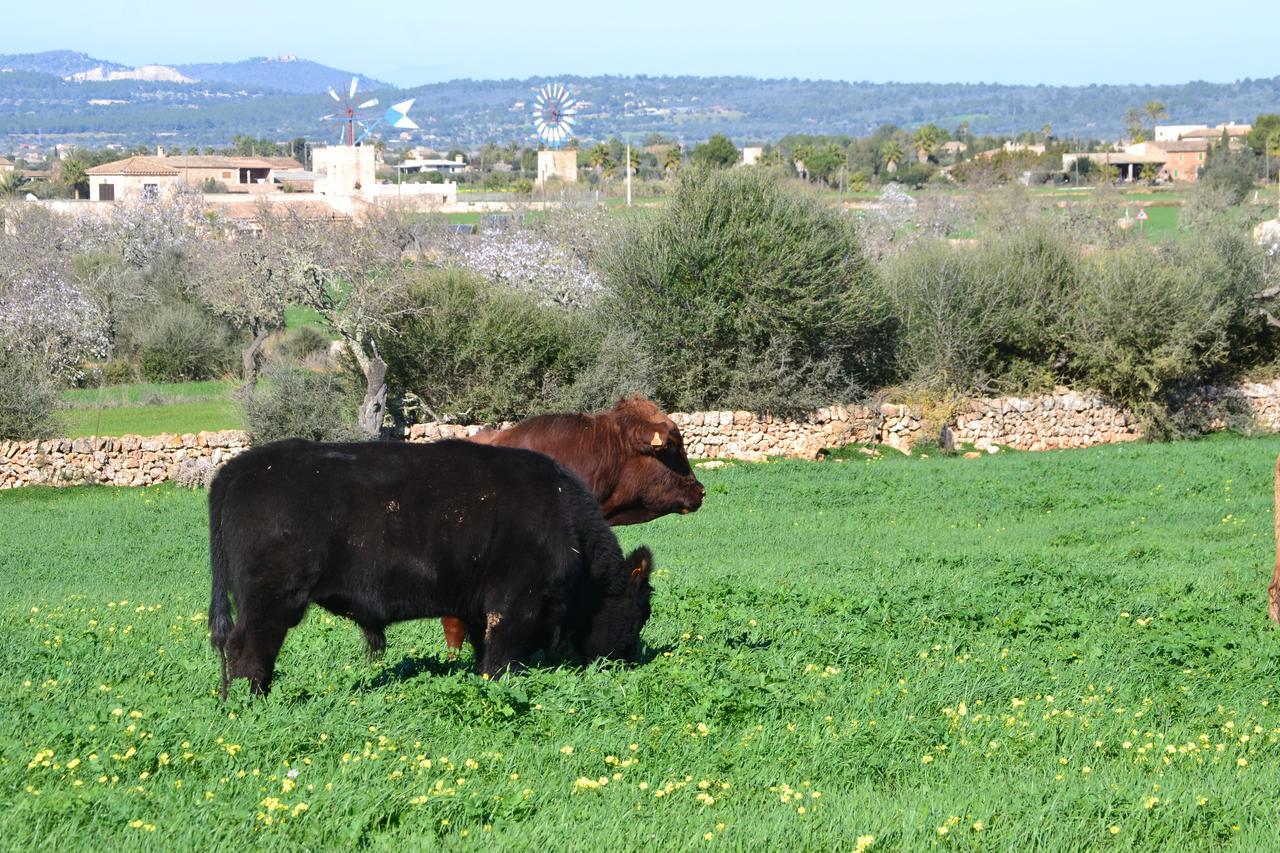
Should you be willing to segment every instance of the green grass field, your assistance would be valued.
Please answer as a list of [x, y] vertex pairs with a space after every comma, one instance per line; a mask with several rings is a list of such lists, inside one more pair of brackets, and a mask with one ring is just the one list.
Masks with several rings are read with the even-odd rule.
[[59, 414], [62, 437], [141, 435], [148, 436], [170, 433], [179, 434], [242, 428], [241, 409], [230, 397], [205, 401], [97, 408], [71, 408]]
[[654, 615], [644, 634], [649, 658], [640, 665], [542, 668], [493, 684], [444, 659], [441, 632], [434, 620], [393, 626], [384, 663], [366, 664], [359, 629], [316, 610], [286, 640], [272, 697], [250, 702], [242, 683], [225, 706], [216, 701], [218, 670], [204, 626], [209, 593], [205, 494], [171, 488], [0, 492], [0, 659], [9, 684], [0, 701], [0, 788], [8, 793], [0, 824], [8, 848], [178, 848], [493, 847], [497, 849], [856, 849], [860, 836], [874, 836], [874, 849], [1276, 849], [1280, 835], [1280, 635], [1264, 619], [1264, 592], [1273, 558], [1271, 469], [1280, 438], [1226, 439], [986, 457], [737, 465], [701, 474], [710, 492], [701, 512], [619, 530], [625, 548], [645, 541], [658, 558]]
[[62, 437], [138, 435], [157, 435], [163, 433], [184, 433], [237, 428], [241, 427], [241, 411], [231, 396], [237, 385], [232, 379], [183, 383], [139, 383], [99, 388], [74, 389], [63, 392], [62, 399], [67, 408], [59, 414]]

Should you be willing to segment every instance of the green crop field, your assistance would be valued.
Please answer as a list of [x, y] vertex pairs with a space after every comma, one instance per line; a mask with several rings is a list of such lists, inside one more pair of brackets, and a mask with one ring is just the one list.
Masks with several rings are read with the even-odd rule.
[[62, 437], [139, 435], [150, 436], [165, 433], [179, 434], [242, 428], [241, 410], [235, 401], [228, 397], [203, 401], [96, 408], [72, 408], [59, 414]]
[[0, 702], [0, 829], [9, 849], [431, 848], [556, 849], [877, 849], [1269, 850], [1280, 844], [1280, 634], [1263, 617], [1272, 556], [1272, 468], [1280, 438], [1223, 438], [1167, 445], [1124, 445], [1084, 451], [986, 456], [740, 464], [700, 474], [710, 492], [701, 512], [619, 530], [624, 547], [647, 542], [658, 560], [654, 609], [641, 665], [542, 666], [493, 684], [471, 674], [469, 657], [449, 663], [436, 621], [393, 626], [384, 662], [365, 663], [360, 630], [317, 609], [286, 640], [272, 696], [252, 702], [241, 682], [225, 706], [216, 699], [218, 668], [204, 625], [209, 594], [205, 494], [177, 489], [24, 489], [0, 494], [0, 660], [8, 682]]
[[188, 433], [241, 427], [241, 411], [232, 396], [237, 383], [229, 379], [183, 383], [139, 383], [98, 388], [74, 389], [63, 392], [62, 400], [67, 408], [59, 414], [62, 437], [138, 435], [157, 435], [163, 433]]

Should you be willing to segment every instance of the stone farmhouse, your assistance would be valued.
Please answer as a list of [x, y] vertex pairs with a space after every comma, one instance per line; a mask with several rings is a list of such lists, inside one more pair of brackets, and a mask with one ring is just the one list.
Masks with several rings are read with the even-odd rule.
[[162, 188], [181, 186], [197, 188], [216, 183], [218, 191], [246, 193], [273, 191], [272, 177], [274, 172], [301, 172], [303, 166], [291, 157], [266, 158], [201, 155], [154, 157], [135, 156], [90, 168], [86, 172], [90, 180], [90, 201], [124, 201], [140, 193], [143, 197], [158, 195]]
[[0, 174], [8, 173], [14, 171], [14, 164], [4, 157], [0, 157]]

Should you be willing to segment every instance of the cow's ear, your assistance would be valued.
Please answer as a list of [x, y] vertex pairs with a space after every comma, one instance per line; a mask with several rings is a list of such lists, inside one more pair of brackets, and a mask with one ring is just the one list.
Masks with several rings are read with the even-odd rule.
[[651, 571], [653, 563], [651, 552], [645, 547], [641, 547], [632, 552], [627, 558], [624, 565], [628, 572], [628, 590], [633, 592], [646, 581]]

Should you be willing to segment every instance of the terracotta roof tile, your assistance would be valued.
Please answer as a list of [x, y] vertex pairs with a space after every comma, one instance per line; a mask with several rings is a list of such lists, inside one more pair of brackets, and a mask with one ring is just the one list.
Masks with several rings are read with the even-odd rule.
[[125, 159], [104, 164], [85, 170], [86, 174], [90, 176], [170, 176], [175, 177], [180, 175], [179, 171], [166, 165], [160, 160], [156, 158], [133, 156]]

